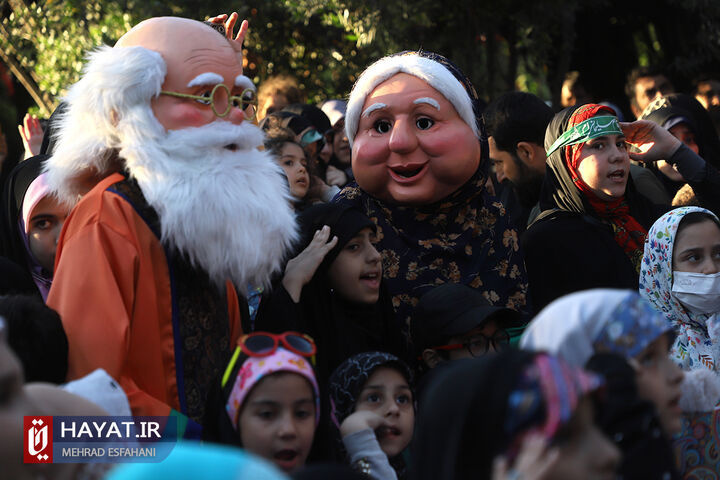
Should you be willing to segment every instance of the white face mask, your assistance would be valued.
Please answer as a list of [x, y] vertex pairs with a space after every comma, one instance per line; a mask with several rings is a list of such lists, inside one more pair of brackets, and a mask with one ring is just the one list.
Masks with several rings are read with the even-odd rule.
[[673, 271], [673, 277], [672, 294], [689, 310], [693, 313], [700, 314], [711, 314], [720, 312], [720, 272], [708, 275], [704, 274], [688, 272], [681, 272]]

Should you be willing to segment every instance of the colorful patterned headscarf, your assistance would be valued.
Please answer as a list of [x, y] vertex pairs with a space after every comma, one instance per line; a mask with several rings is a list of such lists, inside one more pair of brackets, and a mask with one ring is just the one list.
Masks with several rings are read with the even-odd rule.
[[[600, 199], [582, 179], [577, 169], [580, 161], [580, 155], [585, 143], [577, 143], [565, 147], [565, 157], [566, 165], [576, 186], [584, 195], [600, 218], [611, 224], [613, 228], [615, 240], [629, 257], [638, 272], [644, 242], [647, 233], [644, 227], [634, 218], [630, 214], [629, 206], [624, 196], [610, 201]], [[579, 108], [573, 113], [568, 122], [568, 130], [593, 117], [604, 114], [615, 115], [614, 111], [610, 108], [602, 105], [588, 104]]]
[[527, 435], [538, 434], [551, 441], [561, 428], [569, 422], [581, 399], [584, 395], [595, 390], [603, 384], [603, 380], [599, 376], [568, 365], [556, 357], [539, 353], [523, 371], [518, 382], [508, 398], [508, 408], [505, 418], [505, 434], [512, 439], [506, 456], [513, 459]]
[[677, 331], [677, 337], [671, 350], [671, 357], [686, 371], [706, 368], [715, 372], [720, 358], [720, 322], [717, 315], [695, 314], [685, 309], [672, 293], [673, 275], [672, 259], [673, 249], [678, 227], [683, 217], [692, 212], [702, 212], [717, 218], [713, 213], [706, 209], [698, 207], [681, 207], [666, 213], [655, 222], [649, 232], [645, 246], [640, 275], [639, 293], [670, 321]]
[[628, 358], [636, 357], [651, 343], [663, 334], [672, 335], [672, 326], [668, 320], [636, 292], [631, 290], [609, 289], [593, 289], [567, 295], [556, 300], [543, 309], [529, 324], [520, 341], [521, 348], [529, 350], [546, 351], [561, 358], [570, 364], [579, 367], [584, 367], [594, 353], [613, 353]]
[[320, 412], [320, 393], [313, 369], [308, 359], [279, 347], [274, 353], [265, 357], [248, 357], [242, 364], [238, 370], [225, 407], [233, 427], [237, 430], [238, 422], [243, 403], [255, 385], [265, 377], [278, 372], [286, 372], [297, 373], [309, 381], [312, 387], [315, 403], [315, 422], [317, 427], [319, 422]]
[[571, 420], [581, 400], [602, 384], [601, 377], [587, 373], [545, 353], [534, 353], [511, 349], [492, 355], [449, 362], [442, 373], [424, 390], [413, 441], [414, 479], [448, 479], [491, 478], [492, 461], [502, 454], [511, 463], [527, 434], [538, 431], [545, 439], [552, 441], [564, 425]]

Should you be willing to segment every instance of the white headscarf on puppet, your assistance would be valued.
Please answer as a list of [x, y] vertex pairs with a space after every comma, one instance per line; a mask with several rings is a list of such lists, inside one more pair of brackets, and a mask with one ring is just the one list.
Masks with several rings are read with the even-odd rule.
[[453, 74], [447, 68], [436, 61], [411, 52], [385, 57], [377, 61], [365, 70], [354, 86], [350, 95], [347, 106], [345, 120], [346, 134], [351, 147], [358, 130], [358, 126], [362, 108], [367, 97], [379, 84], [399, 73], [406, 73], [414, 76], [424, 81], [441, 93], [450, 101], [462, 119], [469, 125], [476, 137], [481, 138], [472, 101], [467, 90]]
[[[200, 127], [166, 131], [154, 116], [150, 101], [159, 95], [166, 77], [167, 67], [161, 53], [142, 46], [122, 46], [122, 40], [114, 48], [100, 47], [89, 55], [82, 79], [71, 87], [65, 100], [68, 106], [57, 134], [57, 147], [46, 167], [51, 188], [61, 200], [71, 205], [78, 202], [88, 178], [101, 178], [124, 168], [137, 182], [147, 201], [157, 212], [162, 222], [162, 243], [187, 254], [192, 263], [203, 268], [218, 285], [229, 277], [242, 292], [249, 283], [267, 286], [272, 273], [280, 268], [286, 252], [297, 236], [293, 211], [289, 207], [290, 195], [280, 167], [267, 154], [255, 148], [262, 144], [263, 134], [255, 125], [246, 120], [239, 125], [220, 119]], [[158, 20], [178, 30], [207, 29], [207, 41], [228, 41], [211, 28], [193, 20], [174, 18], [155, 18], [141, 23], [129, 32], [142, 28], [158, 29]]]

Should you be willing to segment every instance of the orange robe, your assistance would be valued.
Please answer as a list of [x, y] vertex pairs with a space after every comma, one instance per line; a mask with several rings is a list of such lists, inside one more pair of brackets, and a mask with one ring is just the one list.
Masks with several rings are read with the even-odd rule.
[[[181, 384], [189, 380], [177, 371], [179, 346], [176, 342], [178, 333], [173, 321], [173, 307], [176, 321], [184, 321], [173, 297], [175, 293], [166, 251], [146, 221], [125, 197], [107, 188], [125, 179], [121, 174], [112, 174], [94, 187], [78, 204], [67, 219], [60, 237], [57, 251], [54, 280], [47, 303], [61, 315], [69, 343], [69, 380], [81, 377], [98, 368], [103, 368], [121, 384], [127, 394], [134, 415], [168, 415], [172, 409], [184, 414]], [[238, 299], [234, 288], [227, 282], [227, 314], [230, 345], [221, 346], [229, 351], [241, 332]]]

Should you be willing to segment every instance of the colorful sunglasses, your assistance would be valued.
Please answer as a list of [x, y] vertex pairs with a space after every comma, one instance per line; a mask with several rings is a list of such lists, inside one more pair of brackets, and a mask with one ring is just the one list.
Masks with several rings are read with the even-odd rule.
[[289, 331], [279, 334], [275, 334], [267, 332], [254, 332], [240, 337], [234, 352], [223, 376], [221, 386], [225, 386], [240, 354], [242, 352], [251, 357], [263, 357], [271, 355], [281, 346], [287, 350], [301, 356], [309, 358], [314, 367], [315, 363], [315, 356], [317, 349], [314, 340], [308, 335], [297, 332]]

